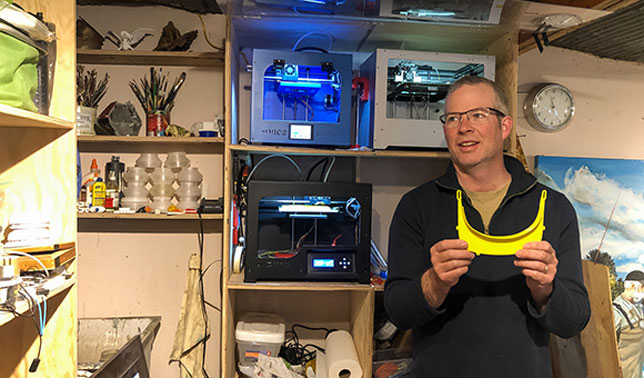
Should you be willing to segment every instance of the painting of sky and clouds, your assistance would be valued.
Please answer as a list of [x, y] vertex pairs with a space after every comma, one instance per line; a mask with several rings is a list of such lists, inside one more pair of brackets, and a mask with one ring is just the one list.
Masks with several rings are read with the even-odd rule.
[[627, 273], [635, 269], [644, 271], [644, 161], [635, 160], [555, 157], [537, 156], [535, 160], [535, 175], [539, 181], [565, 194], [576, 209], [580, 227], [582, 258], [591, 250], [601, 248], [601, 252], [608, 252], [616, 263], [617, 277], [623, 279]]

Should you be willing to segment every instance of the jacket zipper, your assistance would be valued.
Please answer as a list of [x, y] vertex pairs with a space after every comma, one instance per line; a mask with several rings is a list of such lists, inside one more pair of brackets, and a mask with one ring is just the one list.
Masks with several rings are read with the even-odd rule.
[[[499, 205], [495, 211], [492, 215], [490, 219], [490, 226], [492, 223], [492, 221], [497, 212], [512, 198], [522, 195], [526, 193], [534, 187], [536, 186], [537, 182], [538, 181], [535, 181], [525, 189], [522, 191], [511, 194], [504, 199]], [[487, 229], [485, 233], [489, 235], [489, 231], [488, 233]]]
[[[523, 190], [515, 193], [513, 193], [506, 197], [499, 205], [495, 211], [490, 219], [490, 224], [492, 224], [492, 221], [498, 210], [502, 208], [510, 199], [515, 197], [526, 193], [534, 187], [537, 183], [536, 179], [527, 187]], [[464, 192], [464, 197], [467, 201], [470, 206], [477, 212], [482, 223], [482, 216], [478, 211], [473, 205], [470, 198]], [[436, 184], [446, 189], [454, 190], [455, 192], [459, 188], [454, 188], [443, 184], [437, 181]], [[484, 233], [489, 236], [489, 226], [486, 230], [484, 226]]]

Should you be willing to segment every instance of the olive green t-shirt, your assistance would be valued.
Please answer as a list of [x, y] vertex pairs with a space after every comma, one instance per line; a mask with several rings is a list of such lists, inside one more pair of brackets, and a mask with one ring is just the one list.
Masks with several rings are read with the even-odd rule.
[[485, 234], [489, 232], [489, 224], [492, 216], [501, 203], [510, 185], [511, 180], [502, 187], [495, 191], [485, 192], [476, 192], [465, 190], [466, 194], [470, 199], [474, 208], [479, 212], [482, 218], [485, 230]]

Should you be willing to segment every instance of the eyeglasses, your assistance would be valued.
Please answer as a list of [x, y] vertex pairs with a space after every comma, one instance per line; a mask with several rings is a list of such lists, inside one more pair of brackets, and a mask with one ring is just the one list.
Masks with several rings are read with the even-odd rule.
[[488, 107], [486, 108], [476, 108], [463, 112], [454, 112], [442, 114], [439, 118], [445, 128], [451, 128], [461, 124], [463, 115], [467, 117], [468, 121], [475, 125], [484, 124], [492, 113], [498, 115], [496, 116], [505, 117], [504, 113], [498, 110], [493, 108]]

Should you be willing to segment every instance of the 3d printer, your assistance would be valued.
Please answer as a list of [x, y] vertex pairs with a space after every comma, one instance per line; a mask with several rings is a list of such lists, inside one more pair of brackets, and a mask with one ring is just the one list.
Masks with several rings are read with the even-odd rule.
[[369, 284], [371, 211], [371, 185], [363, 183], [282, 182], [252, 181], [248, 189], [247, 246], [245, 261], [245, 282], [254, 282], [261, 280], [334, 281], [356, 281]]
[[351, 95], [352, 61], [351, 55], [322, 53], [281, 51], [254, 49], [253, 54], [251, 123], [250, 136], [252, 142], [282, 144], [349, 146], [351, 142]]
[[336, 15], [359, 16], [376, 16], [378, 12], [378, 0], [282, 0], [244, 0], [243, 3], [248, 13], [278, 14], [287, 12], [320, 15]]
[[450, 22], [460, 22], [486, 24], [497, 24], [499, 23], [505, 0], [479, 0], [475, 1], [463, 0], [456, 1], [452, 0], [382, 0], [380, 7], [380, 16], [418, 20]]
[[397, 148], [446, 148], [439, 116], [444, 112], [444, 102], [449, 86], [455, 81], [464, 76], [476, 75], [494, 80], [495, 56], [489, 56], [430, 52], [377, 49], [361, 66], [361, 76], [366, 77], [370, 83], [368, 101], [359, 103], [358, 144], [376, 149]]

